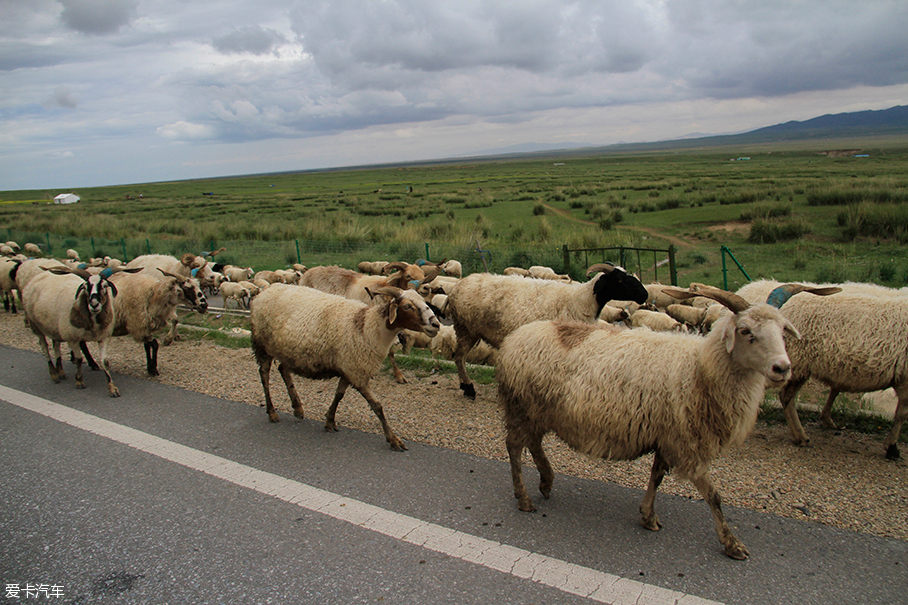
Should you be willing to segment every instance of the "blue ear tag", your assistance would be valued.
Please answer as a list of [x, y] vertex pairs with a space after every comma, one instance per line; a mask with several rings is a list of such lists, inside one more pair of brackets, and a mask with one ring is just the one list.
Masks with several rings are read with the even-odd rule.
[[101, 271], [100, 276], [104, 279], [108, 279], [113, 275], [113, 271], [109, 268], [106, 268]]
[[785, 302], [791, 298], [792, 294], [784, 287], [778, 287], [771, 292], [768, 297], [766, 302], [771, 306], [778, 308], [781, 308]]
[[87, 263], [83, 262], [77, 266], [78, 269], [83, 270], [87, 270], [89, 266]]
[[409, 282], [409, 283], [415, 287], [418, 287], [420, 282], [417, 280], [413, 280]]
[[200, 268], [194, 268], [196, 269], [192, 269], [191, 272], [190, 271], [192, 277], [195, 278], [199, 269]]

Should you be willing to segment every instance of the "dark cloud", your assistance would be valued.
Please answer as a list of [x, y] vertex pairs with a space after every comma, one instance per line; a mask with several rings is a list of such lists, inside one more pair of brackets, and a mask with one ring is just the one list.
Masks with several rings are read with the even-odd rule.
[[62, 21], [67, 27], [85, 34], [98, 35], [112, 33], [117, 31], [133, 19], [137, 11], [138, 0], [58, 0], [63, 7], [60, 17]]
[[263, 55], [274, 52], [276, 45], [286, 42], [285, 36], [271, 29], [263, 28], [257, 25], [240, 27], [229, 33], [214, 39], [212, 43], [213, 47], [220, 52], [227, 54], [234, 53], [250, 53], [256, 55]]

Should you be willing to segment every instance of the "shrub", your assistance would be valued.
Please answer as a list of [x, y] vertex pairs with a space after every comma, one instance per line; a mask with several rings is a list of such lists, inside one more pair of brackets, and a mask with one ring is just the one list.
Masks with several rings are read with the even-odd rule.
[[780, 241], [788, 241], [799, 238], [805, 234], [810, 232], [810, 226], [805, 220], [777, 221], [765, 219], [757, 219], [753, 221], [748, 241], [752, 243], [774, 243]]
[[546, 209], [544, 205], [541, 203], [539, 203], [534, 206], [533, 211], [533, 215], [536, 216], [544, 215], [546, 213]]

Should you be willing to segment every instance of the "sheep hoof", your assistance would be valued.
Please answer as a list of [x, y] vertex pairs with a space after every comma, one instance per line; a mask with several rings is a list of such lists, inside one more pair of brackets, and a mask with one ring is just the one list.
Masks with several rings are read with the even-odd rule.
[[395, 437], [394, 439], [388, 439], [392, 450], [400, 452], [407, 451], [407, 447], [404, 444], [400, 439]]
[[794, 445], [798, 447], [811, 447], [810, 439], [805, 437], [806, 438], [802, 438], [794, 440]]
[[110, 385], [108, 390], [111, 397], [119, 397], [120, 393], [117, 387]]
[[475, 399], [476, 395], [475, 388], [472, 383], [461, 383], [460, 387], [463, 392], [465, 396], [471, 399]]
[[269, 420], [269, 421], [273, 423], [277, 423], [281, 421], [278, 415], [275, 410], [275, 412], [268, 412]]
[[294, 409], [294, 415], [295, 417], [300, 419], [304, 419], [305, 417], [304, 413], [302, 409], [297, 409], [299, 410]]
[[532, 502], [529, 498], [518, 498], [518, 510], [525, 512], [535, 512], [536, 508]]
[[77, 380], [75, 386], [79, 389], [84, 389], [87, 387], [86, 386], [83, 381], [79, 380]]
[[641, 525], [646, 529], [652, 531], [659, 531], [663, 526], [658, 516], [654, 512], [648, 517], [644, 516], [641, 520]]
[[745, 546], [739, 540], [735, 539], [725, 545], [725, 554], [730, 558], [737, 560], [745, 560], [749, 558], [749, 553]]
[[339, 432], [339, 430], [335, 422], [327, 422], [327, 420], [324, 426], [324, 430], [327, 432]]
[[896, 460], [900, 459], [900, 452], [898, 446], [895, 444], [891, 444], [887, 449], [886, 454], [886, 458], [890, 460]]

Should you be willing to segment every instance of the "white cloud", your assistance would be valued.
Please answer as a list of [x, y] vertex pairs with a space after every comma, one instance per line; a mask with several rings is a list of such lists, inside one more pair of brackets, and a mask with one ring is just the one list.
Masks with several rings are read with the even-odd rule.
[[197, 124], [184, 121], [179, 121], [174, 123], [159, 127], [156, 131], [159, 135], [167, 139], [178, 141], [201, 140], [210, 138], [213, 132], [210, 126], [201, 124]]

